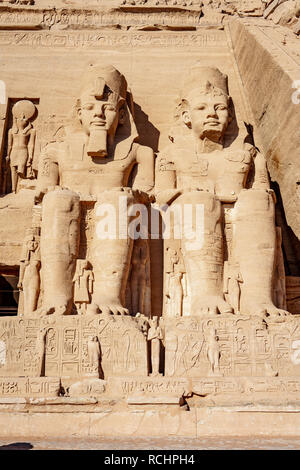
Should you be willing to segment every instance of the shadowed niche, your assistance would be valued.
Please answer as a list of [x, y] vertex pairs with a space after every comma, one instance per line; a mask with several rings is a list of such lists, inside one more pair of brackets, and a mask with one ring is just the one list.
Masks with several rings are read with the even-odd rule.
[[158, 129], [149, 121], [148, 115], [143, 112], [141, 107], [136, 103], [134, 101], [134, 115], [135, 121], [139, 136], [139, 143], [142, 145], [148, 146], [152, 148], [154, 152], [158, 152], [158, 145], [160, 133]]

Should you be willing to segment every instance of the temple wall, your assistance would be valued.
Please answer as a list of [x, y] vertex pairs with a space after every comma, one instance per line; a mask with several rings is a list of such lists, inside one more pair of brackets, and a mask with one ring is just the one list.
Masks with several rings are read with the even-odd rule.
[[230, 27], [235, 55], [245, 91], [254, 117], [257, 145], [262, 147], [265, 153], [271, 178], [279, 184], [287, 222], [299, 239], [300, 236], [299, 201], [299, 116], [297, 100], [298, 95], [295, 81], [299, 80], [299, 45], [296, 37], [289, 30], [263, 22], [257, 25], [253, 22], [248, 20], [230, 22]]

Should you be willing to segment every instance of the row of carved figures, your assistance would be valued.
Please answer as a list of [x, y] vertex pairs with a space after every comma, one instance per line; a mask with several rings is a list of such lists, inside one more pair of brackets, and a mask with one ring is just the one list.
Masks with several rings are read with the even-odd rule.
[[[162, 376], [161, 367], [161, 355], [162, 349], [165, 345], [165, 328], [163, 319], [156, 316], [148, 318], [138, 312], [135, 318], [139, 329], [143, 334], [149, 346], [147, 350], [147, 354], [148, 374], [153, 377]], [[204, 354], [209, 365], [209, 375], [222, 375], [220, 371], [220, 362], [221, 352], [219, 342], [219, 338], [214, 327], [210, 326], [205, 333], [205, 343]], [[104, 378], [103, 370], [101, 364], [102, 358], [101, 343], [98, 336], [89, 336], [86, 343], [86, 365], [88, 369], [87, 375], [96, 378]], [[35, 356], [37, 360], [37, 376], [43, 376], [45, 373], [45, 359], [47, 347], [52, 338], [47, 336], [53, 328], [45, 327], [39, 329], [36, 341], [36, 345]], [[175, 369], [175, 356], [172, 358], [172, 349], [170, 347], [168, 361], [173, 366], [166, 371], [167, 374], [172, 376]]]
[[[39, 307], [43, 293], [43, 288], [41, 281], [40, 230], [40, 210], [35, 210], [33, 221], [32, 228], [27, 229], [23, 245], [20, 267], [18, 287], [21, 293], [19, 305], [19, 312], [23, 315], [30, 315], [39, 313]], [[126, 295], [127, 304], [131, 313], [135, 314], [138, 312], [149, 316], [151, 307], [150, 302], [150, 259], [148, 241], [139, 239], [135, 242], [132, 254], [129, 281], [127, 286]], [[94, 279], [93, 269], [91, 263], [86, 259], [78, 259], [76, 263], [76, 270], [73, 278], [74, 290], [73, 296], [74, 304], [74, 313], [81, 315], [97, 313], [97, 306], [92, 303], [92, 299]]]

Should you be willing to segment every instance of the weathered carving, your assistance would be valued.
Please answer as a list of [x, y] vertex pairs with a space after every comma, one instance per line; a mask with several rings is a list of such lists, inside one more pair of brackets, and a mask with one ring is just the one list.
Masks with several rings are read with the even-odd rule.
[[36, 107], [30, 100], [20, 100], [12, 107], [13, 122], [13, 126], [8, 132], [8, 140], [6, 161], [10, 164], [11, 175], [12, 191], [15, 192], [17, 191], [20, 178], [34, 178], [35, 174], [32, 165], [35, 145], [36, 133], [32, 125], [31, 120], [36, 112]]
[[87, 304], [89, 304], [91, 299], [91, 295], [93, 292], [93, 281], [94, 279], [93, 272], [90, 268], [89, 262], [85, 260], [77, 260], [76, 270], [75, 275], [73, 280], [74, 284], [74, 302], [77, 306], [77, 310], [78, 314], [82, 314], [86, 313]]
[[40, 269], [41, 265], [40, 258], [40, 239], [36, 229], [27, 229], [26, 236], [24, 242], [22, 256], [20, 263], [20, 267], [19, 282], [18, 286], [23, 295], [23, 314], [28, 316], [33, 314], [37, 308], [40, 291]]
[[138, 239], [134, 243], [131, 261], [130, 287], [131, 297], [131, 309], [134, 314], [138, 313], [145, 314], [146, 310], [149, 310], [145, 304], [147, 300], [146, 296], [147, 292], [147, 288], [149, 288], [150, 281], [149, 277], [149, 264], [150, 260], [148, 240]]
[[298, 358], [299, 350], [298, 336], [299, 337], [298, 319], [294, 319], [290, 316], [280, 323], [272, 320], [266, 325], [259, 317], [224, 315], [219, 316], [189, 317], [179, 319], [165, 318], [165, 375], [179, 377], [207, 377], [211, 375], [237, 377], [241, 376], [246, 377], [268, 377], [297, 375], [300, 362]]
[[[190, 217], [185, 223], [188, 229], [183, 231], [181, 247], [191, 292], [190, 315], [198, 315], [239, 312], [243, 314], [272, 315], [285, 315], [286, 311], [275, 306], [272, 299], [273, 273], [276, 251], [276, 234], [274, 218], [274, 196], [269, 187], [265, 160], [262, 154], [256, 152], [254, 148], [247, 144], [240, 148], [224, 146], [228, 125], [232, 119], [227, 84], [227, 77], [216, 68], [197, 65], [192, 67], [186, 79], [176, 114], [177, 128], [172, 131], [171, 139], [172, 144], [162, 152], [161, 160], [165, 162], [164, 166], [158, 165], [157, 180], [157, 199], [161, 204], [168, 203], [185, 215], [185, 207], [192, 205], [195, 214], [198, 208], [202, 208], [204, 229], [197, 222], [197, 216]], [[224, 298], [223, 292], [225, 255], [224, 250], [224, 236], [223, 206], [234, 208], [230, 215], [233, 226], [231, 246], [229, 247], [225, 288], [227, 294], [227, 302]], [[247, 178], [251, 163], [255, 156], [255, 179], [252, 187], [248, 189]], [[178, 220], [174, 221], [174, 234], [178, 229]], [[229, 232], [227, 219], [226, 234]], [[257, 270], [258, 264], [262, 268]]]
[[206, 345], [206, 350], [207, 356], [211, 369], [211, 374], [209, 375], [218, 375], [219, 373], [219, 368], [220, 352], [219, 343], [218, 345], [219, 338], [216, 333], [216, 330], [212, 327], [210, 327], [206, 333], [205, 337]]
[[158, 322], [158, 318], [159, 317], [155, 316], [151, 318], [153, 319], [149, 319], [149, 327], [148, 334], [147, 338], [150, 343], [151, 371], [151, 376], [155, 376], [160, 375], [159, 371], [160, 361], [160, 356], [161, 342], [163, 338], [163, 332]]
[[87, 345], [88, 355], [89, 366], [91, 370], [91, 375], [93, 375], [98, 378], [101, 375], [100, 370], [101, 364], [100, 366], [101, 360], [101, 351], [99, 341], [97, 336], [92, 336], [90, 337], [89, 337]]
[[[109, 237], [99, 234], [99, 226], [104, 206], [119, 211], [126, 221], [131, 221], [130, 208], [136, 197], [136, 189], [147, 192], [153, 188], [153, 151], [134, 143], [137, 133], [131, 112], [127, 104], [127, 84], [125, 78], [112, 66], [106, 67], [92, 67], [85, 75], [80, 96], [76, 105], [76, 109], [78, 121], [77, 128], [67, 135], [64, 142], [49, 145], [41, 155], [37, 191], [37, 201], [44, 195], [41, 237], [41, 259], [44, 290], [43, 309], [49, 313], [55, 312], [63, 314], [70, 313], [72, 304], [72, 285], [79, 246], [79, 216], [80, 204], [79, 199], [96, 201], [94, 209], [94, 233], [87, 248], [88, 256], [93, 267], [93, 290], [91, 301], [104, 313], [124, 314], [129, 312], [125, 307], [125, 291], [131, 255], [133, 239], [125, 231], [125, 235], [110, 233]], [[128, 187], [130, 174], [134, 164], [137, 168], [132, 189]], [[56, 185], [60, 185], [67, 189], [62, 189]]]
[[[246, 420], [254, 405], [288, 404], [290, 412], [299, 402], [300, 378], [300, 328], [298, 315], [285, 315], [300, 312], [297, 249], [285, 221], [279, 190], [271, 177], [279, 208], [274, 217], [275, 196], [270, 187], [264, 154], [283, 176], [291, 161], [289, 152], [284, 163], [277, 159], [277, 149], [286, 146], [285, 121], [278, 121], [280, 106], [257, 105], [255, 87], [260, 56], [268, 56], [272, 78], [296, 77], [291, 61], [298, 62], [296, 48], [286, 60], [283, 76], [279, 68], [278, 48], [269, 44], [271, 36], [284, 52], [291, 38], [262, 20], [224, 22], [225, 16], [261, 16], [261, 0], [198, 1], [182, 0], [91, 0], [83, 7], [79, 0], [41, 1], [36, 9], [23, 0], [0, 7], [0, 40], [4, 54], [1, 103], [0, 128], [2, 166], [10, 158], [14, 193], [5, 194], [11, 188], [9, 179], [0, 201], [0, 301], [8, 296], [13, 307], [7, 312], [14, 313], [19, 296], [18, 316], [0, 318], [0, 409], [13, 410], [12, 401], [24, 412], [47, 411], [43, 416], [48, 419], [51, 411], [77, 421], [73, 411], [80, 410], [79, 420], [87, 418], [89, 435], [102, 427], [105, 434], [116, 410], [119, 422], [136, 435], [150, 422], [152, 432], [161, 433], [155, 423], [170, 432], [181, 434], [180, 419], [189, 435], [200, 432], [228, 406], [248, 404], [240, 423]], [[83, 65], [101, 50], [103, 58], [113, 56], [131, 82], [135, 101], [124, 76], [112, 66]], [[243, 38], [253, 45], [265, 36], [252, 71]], [[173, 123], [168, 108], [180, 87], [180, 71], [184, 80]], [[10, 61], [11, 50], [26, 68], [21, 74], [15, 60]], [[205, 406], [221, 405], [202, 421]], [[194, 57], [201, 57], [202, 65], [187, 69]], [[296, 87], [285, 95], [286, 102], [295, 99]], [[77, 85], [78, 66], [84, 70], [82, 83]], [[76, 58], [68, 68], [66, 49]], [[272, 409], [268, 416], [274, 421], [279, 414]], [[220, 70], [211, 65], [218, 56]], [[171, 126], [169, 146], [163, 150]], [[176, 218], [176, 206], [185, 222]], [[19, 124], [20, 109], [27, 110]], [[159, 151], [155, 163], [152, 149]], [[170, 214], [170, 234], [166, 236]], [[48, 73], [56, 66], [58, 74]], [[74, 100], [73, 110], [67, 107]]]

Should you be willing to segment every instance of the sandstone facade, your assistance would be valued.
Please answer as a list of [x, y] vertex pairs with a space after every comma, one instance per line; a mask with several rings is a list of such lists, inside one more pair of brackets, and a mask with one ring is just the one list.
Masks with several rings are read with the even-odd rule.
[[[269, 434], [279, 432], [294, 433], [285, 407], [290, 407], [296, 421], [298, 416], [300, 377], [300, 240], [298, 148], [300, 144], [298, 110], [300, 84], [296, 2], [145, 0], [90, 0], [84, 4], [75, 0], [56, 1], [0, 1], [0, 46], [2, 62], [0, 78], [0, 220], [0, 422], [6, 423], [9, 435], [19, 421], [24, 433], [43, 435], [43, 419], [50, 435], [59, 435], [70, 425], [76, 435], [171, 435], [199, 436], [214, 433], [235, 435], [234, 419], [240, 422], [240, 434], [255, 432]], [[63, 423], [58, 431], [51, 422], [57, 413]], [[276, 413], [283, 418], [278, 426]]]

